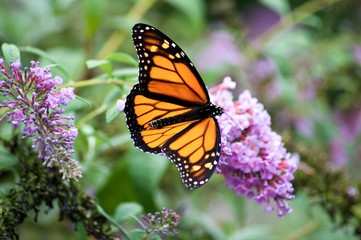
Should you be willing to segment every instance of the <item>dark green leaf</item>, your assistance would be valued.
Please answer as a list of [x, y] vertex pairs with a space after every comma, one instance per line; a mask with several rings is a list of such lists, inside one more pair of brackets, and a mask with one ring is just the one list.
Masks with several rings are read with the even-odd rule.
[[110, 123], [115, 117], [119, 115], [120, 112], [116, 104], [113, 104], [106, 112], [106, 123]]
[[119, 78], [123, 77], [134, 76], [134, 81], [138, 81], [137, 80], [136, 76], [138, 75], [138, 69], [136, 68], [121, 68], [123, 69], [118, 69], [113, 71], [113, 76], [115, 77], [119, 77]]
[[107, 60], [100, 60], [92, 59], [87, 61], [86, 60], [86, 64], [89, 69], [95, 68], [103, 65], [111, 63]]
[[119, 98], [119, 97], [121, 93], [121, 88], [117, 87], [113, 87], [115, 88], [111, 88], [111, 89], [104, 98], [103, 103], [107, 103], [108, 104], [114, 102], [114, 100], [120, 99]]
[[32, 53], [37, 55], [47, 60], [53, 64], [55, 64], [52, 66], [56, 66], [57, 69], [59, 69], [59, 71], [63, 73], [66, 78], [69, 79], [70, 77], [69, 73], [60, 65], [56, 63], [58, 62], [50, 55], [46, 52], [40, 49], [34, 47], [28, 46], [24, 47], [20, 47], [21, 51], [26, 52]]
[[[131, 154], [126, 154], [118, 157], [114, 159], [118, 164], [112, 167], [111, 176], [107, 180], [107, 184], [103, 187], [99, 189], [97, 195], [99, 200], [104, 207], [107, 212], [113, 212], [120, 202], [126, 202], [137, 201], [138, 197], [138, 193], [129, 175], [128, 167], [127, 166], [129, 161], [131, 161]], [[148, 197], [145, 201], [152, 201]]]
[[278, 13], [282, 14], [282, 13], [284, 14], [290, 11], [290, 5], [288, 1], [280, 0], [281, 1], [265, 0], [261, 0], [260, 2], [266, 6], [267, 6], [271, 9]]
[[17, 158], [10, 152], [7, 149], [0, 145], [0, 170], [7, 170], [13, 168], [18, 162]]
[[93, 161], [94, 162], [85, 163], [83, 167], [83, 171], [84, 179], [87, 183], [87, 185], [91, 186], [97, 189], [101, 188], [105, 183], [110, 173], [110, 170], [108, 166], [101, 162], [97, 162]]
[[[135, 229], [129, 232], [132, 239], [148, 239], [144, 237], [146, 236], [146, 235], [144, 230], [139, 229]], [[150, 238], [149, 240], [151, 240]]]
[[86, 36], [87, 38], [91, 38], [98, 30], [103, 19], [103, 18], [106, 8], [108, 1], [104, 0], [100, 1], [96, 0], [83, 0], [84, 5], [85, 7], [86, 27]]
[[99, 152], [102, 152], [110, 150], [113, 148], [118, 148], [118, 147], [123, 145], [130, 140], [129, 135], [128, 133], [121, 133], [123, 134], [119, 134], [109, 139], [98, 147]]
[[2, 43], [2, 50], [5, 62], [8, 64], [9, 63], [18, 60], [20, 60], [20, 52], [17, 46], [13, 44]]
[[130, 64], [134, 66], [136, 66], [138, 65], [138, 61], [128, 54], [124, 53], [119, 53], [113, 53], [106, 58], [107, 60], [119, 62], [124, 63]]
[[164, 173], [167, 167], [169, 162], [166, 158], [159, 155], [154, 155], [146, 153], [136, 152], [139, 154], [134, 154], [133, 160], [129, 162], [129, 171], [130, 175], [137, 186], [143, 191], [149, 191], [149, 192], [153, 191], [158, 184], [159, 184], [160, 180]]
[[171, 5], [184, 14], [188, 17], [190, 21], [193, 26], [189, 26], [192, 27], [198, 28], [203, 20], [204, 8], [205, 7], [203, 1], [194, 1], [174, 0], [166, 0], [167, 3]]
[[87, 67], [91, 69], [94, 68], [98, 67], [105, 73], [109, 76], [113, 75], [112, 74], [112, 66], [110, 61], [108, 60], [101, 60], [91, 59], [86, 62]]
[[115, 220], [119, 223], [123, 223], [131, 219], [139, 216], [143, 210], [143, 207], [139, 204], [135, 202], [129, 202], [127, 203], [122, 203], [118, 205], [115, 211], [115, 215], [114, 216]]

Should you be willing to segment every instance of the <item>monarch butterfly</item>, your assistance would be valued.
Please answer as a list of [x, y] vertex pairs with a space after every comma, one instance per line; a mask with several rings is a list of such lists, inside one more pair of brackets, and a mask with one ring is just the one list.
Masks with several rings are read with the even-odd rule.
[[126, 122], [135, 146], [146, 152], [157, 154], [162, 152], [177, 166], [183, 182], [187, 188], [192, 189], [198, 188], [208, 181], [215, 169], [220, 156], [220, 130], [215, 116], [223, 114], [223, 109], [212, 104], [205, 85], [193, 64], [179, 46], [162, 32], [151, 26], [144, 24], [136, 24], [132, 30], [132, 37], [137, 53], [139, 61], [139, 83], [135, 85], [127, 97], [124, 110], [126, 117]]

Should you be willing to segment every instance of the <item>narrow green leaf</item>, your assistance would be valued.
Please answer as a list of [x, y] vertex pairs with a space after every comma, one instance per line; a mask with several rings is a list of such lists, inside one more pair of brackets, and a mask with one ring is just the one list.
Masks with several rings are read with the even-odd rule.
[[[130, 231], [130, 235], [132, 238], [133, 239], [146, 239], [145, 237], [146, 235], [145, 230], [139, 229], [134, 229]], [[152, 239], [148, 237], [149, 240], [154, 240]], [[150, 237], [152, 237], [151, 235]]]
[[[145, 230], [139, 229], [132, 229], [134, 230], [130, 231], [130, 235], [132, 239], [139, 239], [156, 240], [160, 240], [164, 239], [162, 236], [157, 233], [155, 233], [153, 232], [148, 235], [149, 234], [146, 234]], [[164, 238], [167, 239], [174, 239], [170, 237], [169, 237]], [[173, 238], [176, 239], [182, 239], [180, 238]]]
[[106, 112], [106, 123], [110, 123], [115, 117], [119, 115], [120, 111], [118, 109], [116, 104], [113, 104]]
[[121, 92], [121, 87], [115, 87], [117, 88], [112, 88], [106, 95], [104, 98], [103, 104], [104, 103], [108, 103], [106, 104], [113, 103], [113, 101], [119, 99]]
[[205, 6], [203, 2], [204, 1], [194, 1], [174, 0], [168, 0], [164, 1], [171, 5], [179, 11], [183, 13], [189, 19], [192, 26], [188, 27], [198, 29], [202, 23], [202, 19], [204, 19], [204, 10]]
[[17, 46], [13, 44], [2, 43], [2, 50], [5, 61], [7, 64], [11, 62], [12, 61], [20, 60], [20, 52]]
[[129, 235], [128, 231], [119, 224], [109, 215], [106, 212], [100, 205], [97, 205], [97, 209], [99, 213], [103, 215], [107, 220], [114, 224], [115, 227], [124, 235], [125, 239], [130, 240], [134, 239]]
[[[125, 133], [119, 134], [109, 139], [105, 142], [99, 145], [98, 150], [100, 153], [103, 152], [116, 148], [125, 144], [130, 140], [128, 131]], [[122, 123], [120, 124], [124, 124], [126, 123]]]
[[120, 224], [125, 222], [135, 217], [139, 217], [137, 216], [140, 215], [143, 210], [143, 207], [137, 203], [135, 202], [129, 202], [127, 203], [122, 203], [118, 205], [115, 211], [114, 218]]
[[109, 55], [106, 59], [112, 61], [114, 61], [124, 63], [130, 64], [134, 66], [136, 66], [138, 65], [138, 61], [130, 55], [125, 53], [121, 53], [117, 52], [119, 53], [113, 53]]
[[98, 189], [104, 186], [109, 176], [110, 172], [111, 169], [103, 163], [101, 162], [93, 161], [89, 161], [84, 164], [83, 165], [84, 180], [86, 181], [88, 185]]
[[290, 11], [290, 5], [289, 1], [285, 0], [280, 0], [276, 1], [272, 0], [260, 0], [261, 3], [267, 6], [273, 10], [280, 14], [284, 14]]
[[95, 0], [83, 0], [85, 10], [86, 24], [86, 36], [87, 38], [91, 38], [98, 30], [102, 22], [108, 1], [102, 0], [103, 1]]
[[86, 60], [86, 64], [89, 69], [95, 68], [103, 65], [111, 63], [107, 60], [100, 60], [92, 59], [87, 61]]
[[[113, 76], [116, 77], [122, 78], [123, 77], [128, 77], [132, 76], [136, 77], [138, 74], [138, 68], [121, 68], [123, 69], [118, 69], [113, 71]], [[137, 81], [137, 78], [134, 78], [134, 81]]]
[[122, 156], [114, 159], [118, 161], [118, 165], [112, 166], [111, 174], [107, 180], [107, 184], [103, 187], [99, 189], [98, 188], [97, 197], [104, 207], [106, 211], [110, 212], [114, 212], [120, 201], [121, 202], [125, 202], [136, 201], [137, 197], [137, 193], [133, 183], [130, 180], [129, 173], [127, 169], [127, 162], [131, 160], [130, 158], [126, 159]]
[[99, 68], [105, 73], [109, 76], [113, 75], [112, 74], [112, 66], [110, 61], [108, 60], [101, 60], [91, 59], [86, 62], [87, 67], [91, 69], [94, 68], [98, 67]]
[[0, 170], [8, 170], [10, 169], [18, 163], [18, 161], [16, 157], [5, 148], [4, 147], [0, 145]]
[[229, 235], [229, 239], [233, 240], [240, 239], [269, 239], [271, 240], [276, 238], [272, 235], [271, 229], [270, 231], [270, 226], [262, 225], [256, 225], [254, 226], [247, 226], [246, 228], [236, 231], [230, 236]]
[[85, 104], [90, 107], [94, 106], [93, 105], [91, 102], [86, 99], [83, 98], [77, 95], [76, 96], [76, 100], [77, 100], [84, 103]]
[[70, 75], [65, 68], [64, 69], [61, 65], [57, 64], [57, 62], [51, 55], [44, 51], [40, 49], [33, 47], [27, 46], [25, 47], [20, 47], [21, 51], [26, 52], [32, 53], [37, 55], [47, 60], [53, 64], [54, 65], [48, 65], [47, 67], [55, 66], [55, 67], [61, 71], [68, 80], [70, 77]]
[[168, 165], [169, 161], [163, 157], [159, 155], [153, 155], [137, 151], [133, 158], [129, 163], [129, 172], [134, 182], [143, 192], [147, 191], [152, 192], [156, 187], [159, 183]]

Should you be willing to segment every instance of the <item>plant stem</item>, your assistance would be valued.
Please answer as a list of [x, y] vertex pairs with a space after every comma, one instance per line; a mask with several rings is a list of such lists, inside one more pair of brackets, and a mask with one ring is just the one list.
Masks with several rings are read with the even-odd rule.
[[105, 212], [103, 208], [99, 205], [97, 205], [97, 209], [100, 214], [101, 214], [110, 222], [122, 233], [127, 240], [132, 240], [131, 236], [128, 233], [117, 221]]

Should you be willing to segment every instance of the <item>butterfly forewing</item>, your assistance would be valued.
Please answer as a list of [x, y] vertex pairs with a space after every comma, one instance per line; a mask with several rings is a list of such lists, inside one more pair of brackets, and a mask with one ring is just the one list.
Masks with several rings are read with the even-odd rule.
[[153, 120], [175, 116], [190, 111], [191, 108], [153, 99], [146, 96], [139, 91], [139, 86], [137, 83], [133, 88], [127, 97], [125, 109], [126, 121], [135, 145], [144, 151], [154, 153], [160, 153], [162, 144], [174, 135], [185, 128], [190, 124], [189, 122], [178, 125], [172, 132], [169, 128], [156, 129], [152, 129], [149, 125]]
[[150, 26], [142, 24], [138, 24], [133, 27], [133, 39], [137, 52], [140, 63], [139, 68], [139, 80], [142, 91], [145, 91], [155, 98], [166, 96], [168, 101], [180, 101], [185, 104], [198, 105], [203, 105], [209, 101], [209, 97], [204, 84], [199, 74], [189, 59], [178, 45], [177, 45], [169, 38], [161, 32]]

